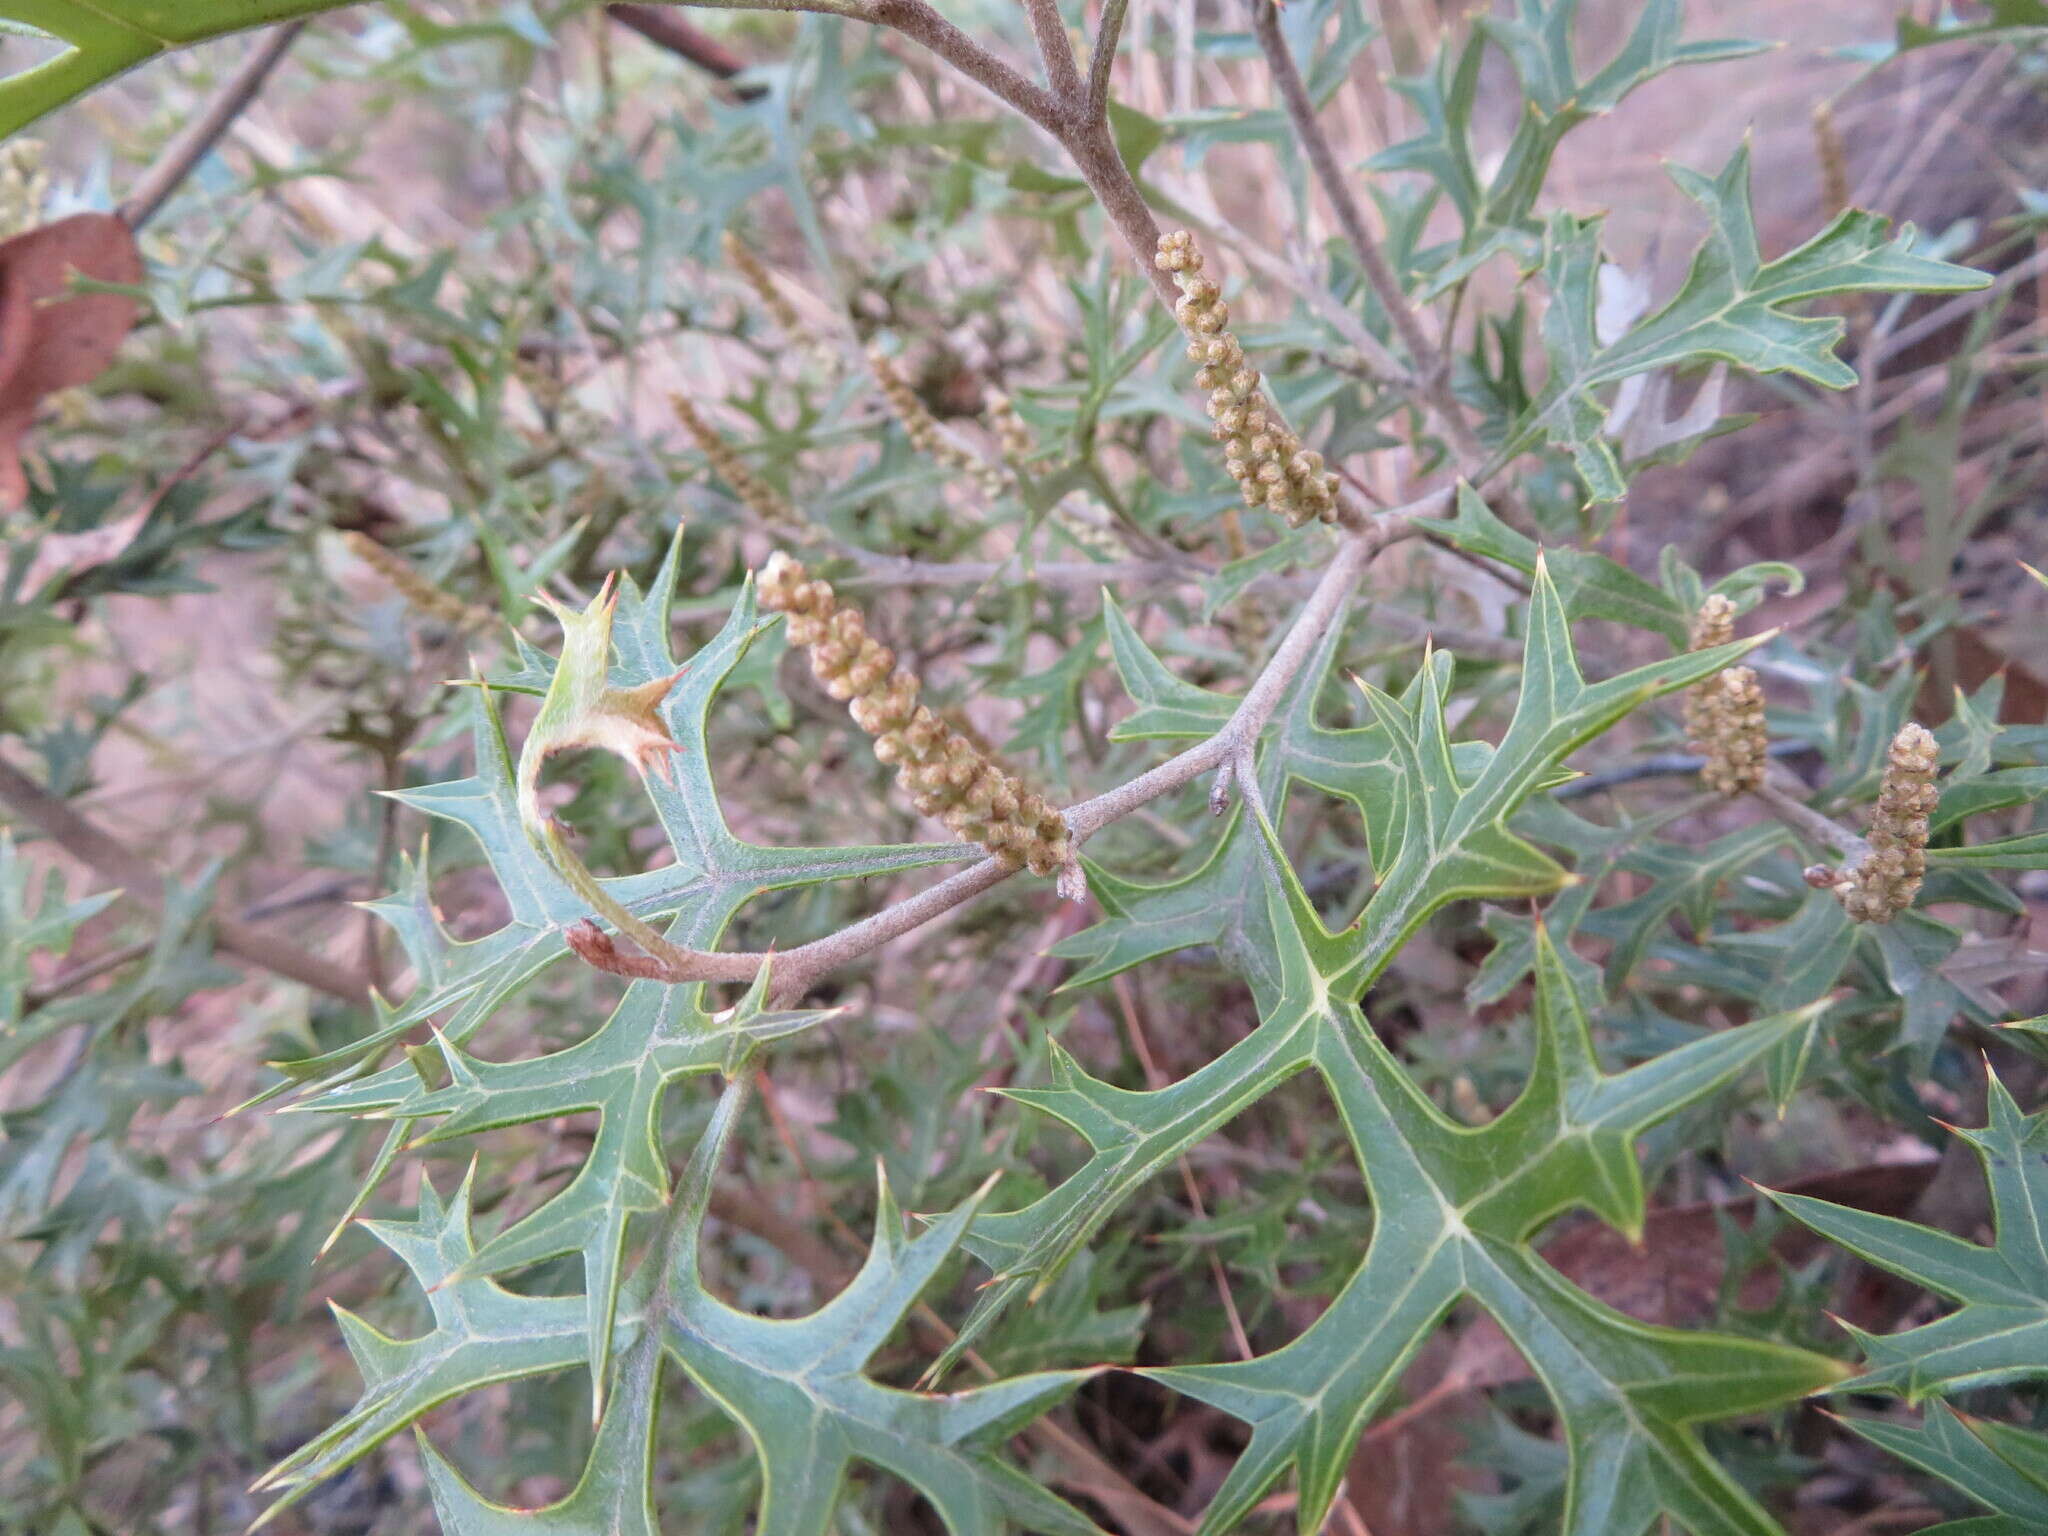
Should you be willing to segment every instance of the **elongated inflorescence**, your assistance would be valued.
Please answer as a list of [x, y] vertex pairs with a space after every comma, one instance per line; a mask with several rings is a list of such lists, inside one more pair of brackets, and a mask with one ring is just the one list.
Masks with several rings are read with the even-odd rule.
[[896, 666], [893, 651], [869, 635], [859, 609], [841, 604], [829, 583], [810, 578], [801, 563], [778, 551], [760, 574], [759, 589], [762, 606], [786, 615], [789, 641], [809, 652], [813, 672], [833, 698], [845, 701], [856, 724], [875, 739], [875, 756], [894, 768], [921, 813], [941, 819], [956, 835], [1040, 876], [1061, 875], [1064, 890], [1076, 868], [1066, 825], [1058, 810], [994, 759], [992, 755], [919, 701], [920, 683], [912, 673]]
[[870, 368], [892, 412], [902, 424], [913, 448], [943, 466], [972, 476], [986, 496], [1000, 496], [1012, 480], [1006, 467], [983, 459], [950, 437], [881, 347], [872, 345], [866, 352]]
[[[1709, 788], [1730, 796], [1757, 789], [1764, 782], [1768, 744], [1763, 692], [1755, 670], [1739, 665], [1722, 671], [1689, 689], [1682, 708], [1689, 744], [1705, 758], [1699, 776]], [[1702, 650], [1729, 643], [1733, 638], [1734, 605], [1727, 597], [1709, 595], [1695, 616], [1690, 635], [1692, 650]]]
[[493, 611], [465, 601], [434, 584], [407, 559], [357, 529], [343, 534], [343, 543], [350, 553], [373, 568], [415, 609], [462, 632], [486, 628], [496, 623], [499, 616]]
[[805, 346], [814, 346], [816, 341], [791, 303], [775, 283], [770, 273], [753, 250], [732, 231], [728, 230], [723, 235], [723, 251], [728, 264], [746, 281], [786, 339]]
[[1910, 721], [1894, 736], [1868, 834], [1870, 853], [1833, 885], [1848, 915], [1855, 921], [1885, 923], [1912, 904], [1924, 880], [1930, 817], [1938, 804], [1939, 792], [1935, 784], [1939, 750], [1932, 732]]
[[1018, 414], [1010, 398], [1000, 391], [989, 389], [985, 395], [984, 413], [989, 427], [996, 439], [1003, 462], [1013, 471], [1020, 469], [1033, 451], [1035, 444], [1031, 430]]
[[671, 404], [676, 415], [717, 474], [733, 492], [737, 498], [770, 527], [788, 537], [809, 545], [821, 538], [820, 530], [775, 488], [750, 471], [730, 443], [698, 413], [693, 404], [680, 394], [671, 394]]
[[1188, 356], [1200, 365], [1196, 382], [1209, 393], [1207, 405], [1217, 439], [1225, 445], [1226, 463], [1248, 506], [1269, 508], [1295, 527], [1313, 519], [1333, 523], [1338, 520], [1337, 477], [1327, 471], [1321, 454], [1307, 448], [1285, 424], [1262, 391], [1259, 373], [1250, 367], [1240, 344], [1229, 329], [1229, 309], [1216, 282], [1203, 274], [1204, 259], [1187, 230], [1160, 236], [1156, 265], [1171, 274], [1182, 295], [1174, 313], [1188, 340]]

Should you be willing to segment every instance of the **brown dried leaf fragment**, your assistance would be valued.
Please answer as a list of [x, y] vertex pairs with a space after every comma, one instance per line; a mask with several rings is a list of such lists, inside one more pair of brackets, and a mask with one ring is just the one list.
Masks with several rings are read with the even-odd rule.
[[144, 272], [132, 231], [114, 215], [87, 213], [46, 224], [0, 242], [0, 509], [20, 506], [29, 490], [20, 462], [20, 448], [42, 400], [54, 392], [89, 382], [108, 365], [135, 322], [138, 307], [132, 298], [117, 294], [73, 292], [74, 276], [117, 285], [139, 283]]

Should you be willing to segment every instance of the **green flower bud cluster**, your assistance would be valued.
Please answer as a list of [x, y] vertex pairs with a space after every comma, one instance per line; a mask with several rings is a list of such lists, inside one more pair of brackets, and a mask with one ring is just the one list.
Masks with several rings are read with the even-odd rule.
[[760, 574], [759, 591], [763, 607], [786, 614], [789, 642], [808, 651], [813, 672], [831, 696], [846, 703], [856, 724], [875, 739], [876, 757], [893, 768], [921, 813], [941, 820], [961, 839], [978, 843], [1000, 858], [1042, 876], [1060, 875], [1063, 889], [1072, 884], [1075, 862], [1065, 822], [1056, 808], [1025, 786], [986, 751], [919, 701], [919, 679], [895, 665], [894, 652], [868, 634], [860, 611], [840, 604], [829, 583], [809, 578], [802, 564], [778, 551]]
[[1326, 471], [1322, 455], [1306, 448], [1283, 422], [1262, 391], [1258, 372], [1248, 366], [1242, 347], [1229, 330], [1229, 311], [1217, 283], [1202, 274], [1203, 257], [1187, 231], [1174, 231], [1161, 236], [1155, 264], [1171, 274], [1182, 295], [1175, 316], [1189, 340], [1188, 357], [1200, 364], [1196, 382], [1209, 393], [1207, 406], [1216, 439], [1225, 445], [1227, 466], [1249, 506], [1266, 507], [1297, 527], [1312, 519], [1334, 524], [1338, 520], [1337, 477]]
[[699, 414], [691, 402], [679, 394], [671, 394], [672, 410], [717, 474], [744, 505], [754, 512], [767, 526], [802, 543], [815, 544], [822, 532], [776, 489], [750, 471], [728, 441]]
[[1940, 797], [1935, 784], [1939, 748], [1931, 732], [1911, 721], [1900, 730], [1892, 742], [1868, 836], [1870, 851], [1866, 858], [1836, 881], [1833, 888], [1849, 916], [1856, 921], [1885, 923], [1912, 904], [1924, 879], [1930, 818]]

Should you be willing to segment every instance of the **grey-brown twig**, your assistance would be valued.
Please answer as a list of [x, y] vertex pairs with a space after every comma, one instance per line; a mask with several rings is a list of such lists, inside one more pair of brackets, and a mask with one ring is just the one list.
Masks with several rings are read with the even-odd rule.
[[262, 86], [307, 24], [296, 20], [278, 27], [261, 39], [253, 51], [210, 102], [164, 149], [119, 207], [119, 215], [132, 231], [140, 231], [261, 90]]
[[[1292, 681], [1328, 627], [1338, 619], [1367, 564], [1382, 549], [1411, 531], [1405, 519], [1391, 519], [1363, 533], [1342, 535], [1335, 554], [1282, 641], [1229, 720], [1215, 734], [1125, 784], [1070, 808], [1064, 815], [1072, 839], [1077, 845], [1110, 823], [1250, 751]], [[677, 983], [750, 981], [764, 964], [772, 964], [777, 998], [800, 998], [823, 976], [995, 887], [1017, 871], [1014, 865], [993, 856], [832, 935], [781, 953], [684, 951], [681, 963], [624, 951], [592, 922], [580, 923], [569, 931], [570, 946], [588, 963], [617, 975]]]
[[1370, 227], [1316, 115], [1314, 104], [1281, 31], [1276, 0], [1252, 0], [1254, 31], [1292, 127], [1358, 261], [1411, 360], [1413, 387], [1435, 414], [1462, 461], [1475, 467], [1485, 458], [1483, 448], [1450, 389], [1447, 362], [1441, 347], [1427, 335], [1397, 276]]
[[[64, 802], [6, 763], [0, 763], [0, 801], [129, 897], [160, 912], [165, 896], [163, 881], [144, 859]], [[234, 917], [216, 913], [211, 920], [217, 947], [272, 973], [357, 1005], [369, 1002], [369, 987], [361, 976]]]

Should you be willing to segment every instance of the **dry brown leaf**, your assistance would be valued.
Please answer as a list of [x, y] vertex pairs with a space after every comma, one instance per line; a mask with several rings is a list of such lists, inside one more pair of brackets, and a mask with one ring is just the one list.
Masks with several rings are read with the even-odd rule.
[[107, 283], [134, 284], [142, 278], [142, 265], [133, 234], [117, 216], [87, 212], [35, 228], [0, 242], [0, 509], [20, 506], [28, 491], [19, 450], [43, 398], [56, 391], [89, 382], [105, 368], [134, 324], [138, 306], [124, 295], [71, 292], [73, 275]]

